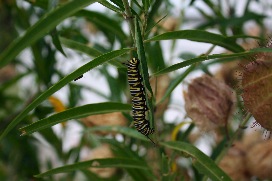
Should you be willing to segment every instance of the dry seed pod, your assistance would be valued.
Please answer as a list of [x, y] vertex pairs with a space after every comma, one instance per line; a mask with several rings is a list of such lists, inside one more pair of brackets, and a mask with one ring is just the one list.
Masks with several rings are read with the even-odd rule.
[[[112, 152], [109, 145], [105, 144], [102, 145], [92, 150], [90, 155], [87, 160], [102, 158], [110, 158], [114, 157], [114, 156]], [[116, 168], [90, 168], [90, 171], [98, 175], [102, 178], [110, 178], [116, 172]], [[95, 162], [94, 163], [95, 165]]]
[[231, 177], [233, 181], [245, 181], [249, 180], [249, 176], [247, 172], [245, 162], [246, 164], [245, 155], [245, 151], [243, 150], [243, 146], [241, 143], [237, 142], [236, 142], [234, 147], [231, 147], [228, 151], [228, 152], [219, 163], [219, 167], [223, 170]]
[[[127, 125], [127, 121], [125, 117], [119, 112], [113, 112], [115, 113], [111, 113], [96, 115], [89, 116], [87, 117], [82, 119], [83, 121], [87, 127], [102, 126], [116, 126], [114, 125], [121, 126], [125, 126]], [[107, 132], [98, 132], [96, 133], [104, 135], [109, 133]]]
[[246, 108], [254, 117], [257, 122], [264, 128], [272, 132], [272, 98], [271, 94], [272, 90], [272, 58], [266, 60], [263, 58], [269, 58], [263, 54], [261, 56], [262, 59], [257, 59], [257, 60], [246, 65], [243, 73], [242, 84], [243, 91], [242, 96]]
[[216, 79], [206, 75], [195, 79], [189, 84], [188, 88], [188, 92], [184, 92], [185, 102], [185, 108], [188, 115], [195, 123], [201, 129], [206, 131], [211, 130], [217, 127], [226, 125], [232, 111], [234, 105], [235, 99], [234, 93], [233, 93], [231, 88], [224, 83]]
[[272, 179], [272, 141], [270, 140], [268, 141], [263, 141], [257, 144], [256, 144], [247, 151], [246, 162], [247, 168], [252, 176], [256, 176], [261, 179]]

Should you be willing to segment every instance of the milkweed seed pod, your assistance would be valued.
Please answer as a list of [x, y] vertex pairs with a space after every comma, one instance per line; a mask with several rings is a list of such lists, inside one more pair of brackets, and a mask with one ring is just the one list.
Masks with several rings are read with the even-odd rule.
[[[113, 112], [115, 113], [111, 113], [96, 115], [89, 116], [87, 117], [82, 119], [84, 123], [87, 127], [104, 126], [125, 126], [127, 125], [127, 121], [125, 117], [119, 112]], [[100, 131], [95, 133], [99, 134], [104, 135], [109, 133], [110, 132]], [[113, 133], [112, 131], [111, 133]]]
[[261, 179], [272, 179], [272, 141], [270, 140], [266, 141], [263, 141], [256, 144], [247, 151], [246, 162], [247, 168], [251, 175], [254, 176], [255, 176]]
[[[108, 144], [104, 144], [96, 148], [91, 151], [90, 155], [87, 160], [103, 158], [113, 158], [114, 156], [111, 150], [109, 145]], [[117, 168], [90, 168], [90, 171], [96, 174], [102, 178], [109, 178], [116, 173]], [[92, 163], [95, 165], [95, 162]]]
[[242, 96], [244, 103], [245, 108], [250, 112], [258, 123], [264, 128], [272, 132], [272, 98], [271, 94], [272, 90], [272, 75], [271, 77], [272, 71], [272, 52], [270, 55], [264, 54], [259, 54], [256, 60], [244, 66], [242, 81], [242, 87], [243, 91]]
[[[170, 77], [169, 76], [165, 74], [166, 75], [159, 76], [156, 82], [156, 78], [152, 78], [150, 81], [151, 86], [153, 91], [157, 90], [156, 93], [156, 102], [160, 101], [163, 97], [165, 95], [166, 91], [169, 86], [170, 81]], [[155, 117], [157, 118], [161, 117], [167, 108], [169, 102], [169, 98], [168, 97], [165, 101], [158, 105], [157, 105], [154, 114], [155, 112]], [[156, 84], [157, 81], [157, 86]]]
[[219, 165], [219, 167], [223, 170], [231, 177], [233, 181], [245, 181], [249, 180], [249, 175], [247, 172], [246, 166], [245, 151], [243, 148], [243, 145], [239, 142], [235, 142], [233, 147], [230, 148], [227, 153], [220, 162]]
[[225, 126], [232, 112], [234, 106], [235, 98], [234, 94], [231, 88], [223, 82], [209, 76], [205, 75], [195, 79], [188, 85], [188, 91], [184, 92], [185, 102], [185, 107], [187, 114], [200, 129], [207, 131], [212, 130], [220, 126]]

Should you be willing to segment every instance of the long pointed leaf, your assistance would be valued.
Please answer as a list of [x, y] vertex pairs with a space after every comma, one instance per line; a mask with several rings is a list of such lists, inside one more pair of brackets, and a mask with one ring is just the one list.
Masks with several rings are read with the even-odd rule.
[[[151, 141], [148, 139], [137, 131], [137, 130], [127, 127], [117, 126], [95, 126], [97, 127], [88, 128], [87, 130], [92, 132], [97, 131], [112, 131], [124, 134], [124, 135], [138, 139], [149, 142]], [[131, 107], [130, 108], [131, 110]]]
[[[135, 36], [137, 51], [137, 53], [141, 63], [140, 64], [140, 70], [142, 74], [143, 79], [143, 83], [144, 85], [150, 93], [153, 99], [153, 93], [149, 80], [148, 68], [147, 63], [145, 56], [145, 51], [142, 39], [142, 34], [140, 28], [139, 23], [137, 19], [135, 19]], [[153, 106], [152, 99], [150, 99], [148, 98], [148, 94], [146, 94], [147, 98], [146, 96], [147, 105], [150, 110], [149, 116], [151, 124], [151, 125], [154, 129], [154, 123]]]
[[118, 50], [107, 53], [100, 56], [87, 63], [76, 70], [62, 79], [57, 83], [44, 92], [38, 97], [21, 112], [8, 126], [1, 135], [0, 137], [0, 141], [2, 140], [5, 135], [9, 133], [11, 129], [12, 129], [32, 110], [40, 104], [40, 103], [46, 99], [51, 95], [63, 87], [70, 82], [83, 74], [88, 71], [110, 60], [114, 58], [122, 55], [129, 51], [131, 49], [120, 49], [122, 50]]
[[182, 31], [177, 31], [169, 32], [159, 35], [158, 35], [147, 40], [146, 41], [146, 42], [153, 41], [166, 40], [185, 39], [193, 41], [209, 43], [223, 47], [231, 51], [236, 52], [240, 52], [244, 51], [244, 49], [233, 41], [232, 39], [222, 35], [211, 33], [206, 31], [198, 30], [180, 30]]
[[102, 54], [102, 52], [98, 51], [98, 50], [88, 46], [82, 43], [80, 43], [76, 41], [69, 39], [68, 39], [61, 37], [60, 40], [63, 45], [74, 50], [76, 50], [84, 53], [92, 57], [96, 57]]
[[159, 104], [163, 102], [167, 97], [171, 95], [172, 91], [180, 84], [182, 80], [184, 80], [189, 73], [195, 68], [195, 65], [191, 65], [188, 69], [179, 76], [177, 76], [177, 78], [172, 81], [168, 87], [164, 95], [158, 103]]
[[98, 12], [86, 10], [81, 10], [75, 14], [75, 16], [80, 17], [84, 17], [88, 20], [99, 26], [103, 27], [103, 28], [107, 29], [108, 32], [112, 33], [117, 36], [120, 40], [125, 40], [127, 37], [125, 33], [123, 31], [120, 24], [115, 20], [114, 19], [109, 17], [104, 14]]
[[149, 168], [147, 166], [140, 161], [132, 159], [122, 158], [107, 158], [103, 159], [95, 159], [87, 161], [81, 162], [52, 169], [43, 173], [34, 176], [37, 177], [42, 177], [49, 176], [55, 174], [69, 172], [82, 169], [94, 167], [95, 168], [132, 168], [143, 169], [145, 170]]
[[129, 111], [131, 110], [131, 106], [130, 104], [126, 104], [109, 102], [107, 102], [103, 103], [91, 104], [73, 108], [67, 110], [53, 115], [43, 119], [39, 121], [37, 121], [27, 126], [20, 128], [20, 130], [22, 133], [22, 135], [27, 135], [40, 130], [43, 129], [50, 127], [62, 122], [67, 121], [65, 120], [76, 119], [86, 117], [90, 115], [101, 114], [115, 112]]
[[2, 67], [9, 63], [12, 59], [13, 59], [24, 49], [29, 46], [40, 38], [41, 38], [46, 35], [49, 31], [53, 29], [63, 20], [88, 5], [97, 1], [98, 0], [75, 0], [67, 3], [59, 7], [42, 17], [39, 21], [26, 31], [26, 32], [23, 36], [18, 38], [14, 41], [8, 47], [0, 56], [0, 67]]
[[252, 55], [259, 52], [272, 52], [272, 49], [268, 48], [258, 48], [254, 49], [239, 53], [227, 54], [217, 54], [201, 56], [178, 63], [166, 68], [155, 73], [151, 76], [157, 76], [174, 71], [179, 69], [193, 64], [199, 62], [212, 59], [221, 58], [245, 58], [245, 59], [249, 58], [248, 56]]
[[206, 175], [214, 181], [231, 181], [231, 180], [228, 175], [224, 172], [206, 155], [194, 146], [190, 144], [182, 142], [172, 141], [168, 142], [165, 142], [161, 144], [165, 146], [174, 150], [180, 151], [187, 156], [191, 157], [193, 161], [193, 165], [195, 166], [198, 171]]

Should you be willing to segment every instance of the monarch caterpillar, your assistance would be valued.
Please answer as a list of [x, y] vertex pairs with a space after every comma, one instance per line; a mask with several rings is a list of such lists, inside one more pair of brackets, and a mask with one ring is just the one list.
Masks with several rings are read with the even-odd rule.
[[148, 138], [156, 145], [148, 136], [149, 135], [154, 133], [154, 129], [150, 127], [150, 123], [149, 122], [145, 117], [145, 113], [148, 109], [146, 104], [146, 100], [144, 91], [144, 87], [142, 83], [142, 77], [138, 69], [138, 66], [140, 62], [137, 58], [132, 58], [134, 59], [129, 60], [127, 66], [128, 83], [130, 87], [130, 92], [132, 97], [132, 107], [133, 113], [134, 125], [138, 132], [139, 132], [144, 135]]

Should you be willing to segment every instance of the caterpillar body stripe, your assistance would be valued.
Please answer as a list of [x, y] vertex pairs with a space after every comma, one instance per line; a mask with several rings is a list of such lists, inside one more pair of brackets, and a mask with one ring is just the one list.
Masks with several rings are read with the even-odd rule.
[[128, 83], [130, 88], [130, 92], [132, 97], [132, 109], [133, 113], [134, 125], [138, 132], [139, 132], [144, 135], [148, 138], [156, 145], [148, 136], [149, 135], [154, 133], [154, 129], [150, 127], [150, 123], [149, 122], [145, 117], [145, 113], [148, 109], [146, 104], [146, 100], [144, 91], [144, 87], [142, 81], [143, 79], [138, 69], [138, 68], [140, 61], [136, 58], [132, 58], [134, 59], [129, 60], [127, 66]]

